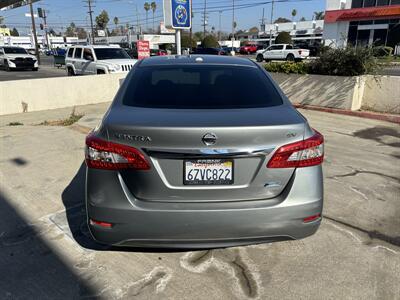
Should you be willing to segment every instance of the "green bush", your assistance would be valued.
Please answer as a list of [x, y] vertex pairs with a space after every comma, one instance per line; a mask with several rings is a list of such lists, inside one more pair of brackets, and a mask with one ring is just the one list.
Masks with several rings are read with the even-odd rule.
[[349, 47], [345, 48], [332, 48], [322, 51], [319, 58], [309, 63], [309, 73], [325, 75], [350, 76], [356, 76], [368, 73], [370, 74], [374, 74], [378, 68], [377, 61], [374, 56], [373, 49], [369, 48], [355, 47]]
[[211, 35], [207, 35], [202, 41], [201, 46], [204, 48], [210, 48], [219, 47], [219, 44], [215, 36]]
[[264, 67], [268, 72], [279, 73], [283, 73], [290, 74], [288, 73], [299, 74], [304, 74], [308, 73], [309, 65], [305, 63], [301, 62], [286, 62], [282, 63], [276, 62], [272, 62], [264, 65]]
[[276, 38], [275, 39], [275, 44], [291, 44], [292, 42], [291, 36], [290, 36], [289, 32], [280, 32]]

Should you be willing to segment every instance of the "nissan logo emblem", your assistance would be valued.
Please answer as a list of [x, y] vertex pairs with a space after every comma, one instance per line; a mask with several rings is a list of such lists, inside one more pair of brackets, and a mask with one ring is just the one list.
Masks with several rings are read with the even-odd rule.
[[202, 138], [203, 143], [207, 146], [213, 145], [216, 144], [217, 138], [216, 134], [212, 133], [209, 133], [205, 134]]

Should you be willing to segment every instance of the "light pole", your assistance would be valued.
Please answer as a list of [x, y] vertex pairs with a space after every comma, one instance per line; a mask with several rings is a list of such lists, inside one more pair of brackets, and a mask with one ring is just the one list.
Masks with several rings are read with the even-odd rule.
[[37, 58], [38, 62], [39, 65], [40, 63], [40, 59], [38, 47], [38, 43], [36, 31], [36, 27], [34, 17], [34, 13], [33, 9], [32, 0], [29, 1], [29, 2], [31, 18], [32, 25], [32, 29], [34, 38], [35, 48], [35, 54]]
[[271, 11], [270, 26], [270, 31], [269, 42], [269, 46], [271, 46], [272, 42], [272, 30], [273, 14], [274, 4], [274, 0], [272, 0], [271, 5]]
[[235, 54], [234, 48], [234, 44], [235, 36], [234, 38], [235, 22], [235, 0], [233, 0], [232, 5], [232, 38], [231, 36], [232, 46], [231, 55], [234, 56]]

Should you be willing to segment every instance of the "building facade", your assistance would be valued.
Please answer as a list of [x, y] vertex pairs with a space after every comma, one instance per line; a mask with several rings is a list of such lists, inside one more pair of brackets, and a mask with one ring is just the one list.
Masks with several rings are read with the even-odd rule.
[[394, 47], [400, 43], [400, 0], [327, 0], [326, 7], [324, 29], [323, 37], [325, 41], [325, 45], [336, 47], [344, 47], [348, 45], [359, 46], [387, 46]]

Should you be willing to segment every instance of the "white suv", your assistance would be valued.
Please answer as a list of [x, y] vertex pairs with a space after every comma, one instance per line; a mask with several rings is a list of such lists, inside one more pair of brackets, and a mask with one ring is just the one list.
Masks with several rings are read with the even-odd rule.
[[21, 47], [9, 46], [0, 46], [0, 66], [7, 71], [19, 69], [30, 69], [34, 71], [38, 71], [38, 65], [37, 58], [34, 56], [29, 54], [25, 49]]
[[67, 51], [65, 61], [66, 69], [69, 76], [80, 75], [105, 74], [129, 72], [137, 60], [131, 58], [123, 49], [118, 46], [90, 45], [86, 46], [73, 46], [68, 48]]

